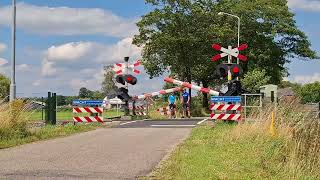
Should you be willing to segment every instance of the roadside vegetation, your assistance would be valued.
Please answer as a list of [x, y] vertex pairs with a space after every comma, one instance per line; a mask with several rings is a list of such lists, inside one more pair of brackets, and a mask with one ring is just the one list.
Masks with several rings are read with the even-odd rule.
[[99, 123], [86, 125], [82, 124], [73, 125], [73, 124], [63, 126], [59, 125], [55, 126], [35, 127], [30, 126], [30, 123], [32, 120], [30, 112], [26, 103], [20, 100], [18, 100], [10, 104], [8, 103], [0, 103], [0, 149], [14, 146], [41, 140], [70, 135], [76, 133], [88, 131], [96, 129], [102, 127], [103, 125]]
[[[227, 124], [222, 122], [218, 123], [213, 126], [204, 126], [194, 129], [190, 137], [181, 145], [175, 150], [168, 160], [164, 161], [159, 168], [145, 179], [320, 179], [320, 121], [309, 114], [300, 111], [300, 104], [294, 101], [290, 103], [281, 103], [277, 106], [276, 119], [276, 135], [272, 136], [270, 132], [271, 114], [275, 107], [266, 108], [263, 121], [257, 122], [248, 122], [237, 125]], [[252, 112], [254, 118], [257, 114]]]

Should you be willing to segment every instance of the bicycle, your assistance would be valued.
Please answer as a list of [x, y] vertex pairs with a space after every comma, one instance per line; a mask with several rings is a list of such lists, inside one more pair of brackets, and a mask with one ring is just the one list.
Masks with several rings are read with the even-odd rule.
[[169, 104], [170, 114], [170, 118], [173, 119], [171, 118], [176, 118], [175, 109], [175, 107], [176, 109], [175, 104]]

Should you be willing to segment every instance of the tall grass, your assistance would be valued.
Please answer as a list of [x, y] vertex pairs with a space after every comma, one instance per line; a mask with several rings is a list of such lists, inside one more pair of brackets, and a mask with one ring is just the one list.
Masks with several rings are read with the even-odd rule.
[[0, 104], [0, 140], [7, 139], [9, 139], [17, 137], [24, 137], [28, 136], [29, 132], [27, 127], [28, 123], [28, 121], [30, 118], [27, 113], [25, 113], [27, 110], [27, 103], [26, 103], [21, 100], [16, 100], [15, 102], [9, 103], [4, 102]]
[[[275, 140], [281, 140], [281, 149], [278, 153], [283, 158], [281, 164], [285, 169], [294, 179], [304, 177], [308, 174], [312, 175], [314, 177], [320, 178], [320, 119], [312, 115], [312, 112], [303, 111], [303, 105], [299, 103], [299, 100], [292, 100], [294, 101], [287, 102], [281, 101], [277, 106], [273, 105], [265, 108], [262, 115], [263, 121], [252, 123], [245, 123], [238, 126], [232, 131], [233, 138], [253, 137], [258, 139], [263, 136], [271, 136], [269, 129], [271, 122], [271, 112], [274, 111], [276, 115], [276, 136], [272, 138]], [[257, 112], [252, 112], [252, 116], [256, 117]]]
[[29, 122], [32, 121], [32, 115], [36, 110], [30, 110], [31, 104], [27, 102], [29, 101], [17, 100], [15, 102], [9, 103], [3, 101], [0, 104], [0, 149], [14, 146], [31, 142], [39, 140], [48, 139], [60, 136], [65, 136], [73, 134], [79, 132], [83, 132], [96, 129], [103, 126], [101, 123], [92, 123], [89, 125], [82, 124], [61, 126], [63, 125], [51, 126], [47, 126], [40, 128], [35, 128], [31, 126]]

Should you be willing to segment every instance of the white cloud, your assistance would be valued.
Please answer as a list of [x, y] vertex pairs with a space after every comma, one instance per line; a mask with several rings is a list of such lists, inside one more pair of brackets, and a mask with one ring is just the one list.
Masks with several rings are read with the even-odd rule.
[[[125, 37], [133, 35], [137, 30], [135, 23], [137, 19], [124, 18], [116, 15], [109, 11], [96, 8], [80, 8], [39, 6], [23, 3], [17, 3], [17, 26], [29, 32], [43, 34], [66, 35], [78, 35], [99, 34], [107, 36], [120, 37]], [[11, 6], [0, 7], [0, 25], [6, 26], [10, 26], [11, 20]]]
[[43, 76], [52, 76], [57, 75], [57, 68], [54, 67], [54, 62], [51, 62], [47, 60], [44, 60], [42, 66], [42, 70], [41, 72]]
[[57, 46], [53, 46], [48, 49], [46, 53], [47, 59], [48, 60], [56, 61], [63, 60], [61, 61], [65, 60], [69, 61], [76, 60], [88, 54], [88, 52], [92, 49], [93, 45], [93, 43], [89, 42], [72, 42], [70, 43], [65, 44], [55, 47]]
[[320, 1], [318, 0], [288, 0], [288, 3], [289, 7], [295, 9], [299, 9], [307, 11], [320, 12]]
[[32, 68], [30, 65], [26, 64], [20, 64], [16, 66], [16, 69], [19, 71], [24, 72], [31, 71], [31, 67]]
[[7, 48], [6, 44], [0, 43], [0, 53], [4, 52]]
[[32, 85], [36, 87], [40, 86], [41, 81], [39, 80], [37, 80], [33, 82]]
[[294, 77], [293, 81], [299, 83], [303, 84], [317, 82], [315, 81], [320, 81], [320, 73], [315, 73], [312, 75], [298, 75]]
[[[106, 45], [94, 42], [72, 42], [65, 44], [50, 47], [45, 51], [42, 66], [42, 75], [46, 76], [50, 76], [57, 75], [61, 69], [74, 72], [79, 74], [79, 72], [86, 74], [90, 74], [86, 71], [98, 68], [102, 69], [103, 65], [107, 64], [111, 64], [116, 62], [123, 61], [123, 57], [128, 56], [134, 58], [139, 58], [141, 54], [141, 49], [136, 46], [132, 45], [132, 38], [124, 38], [117, 43], [113, 45]], [[85, 72], [81, 72], [81, 70], [86, 70]]]
[[0, 66], [1, 66], [8, 63], [8, 61], [6, 59], [2, 58], [0, 58]]

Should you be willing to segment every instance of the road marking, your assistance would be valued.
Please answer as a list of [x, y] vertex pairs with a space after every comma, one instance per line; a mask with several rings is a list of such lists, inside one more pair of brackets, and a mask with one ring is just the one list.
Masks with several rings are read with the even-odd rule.
[[149, 125], [152, 127], [194, 127], [197, 125]]
[[205, 119], [201, 121], [196, 124], [199, 125], [208, 120], [209, 119]]
[[128, 122], [119, 124], [121, 125], [119, 126], [123, 125], [130, 124], [138, 121], [130, 121]]

